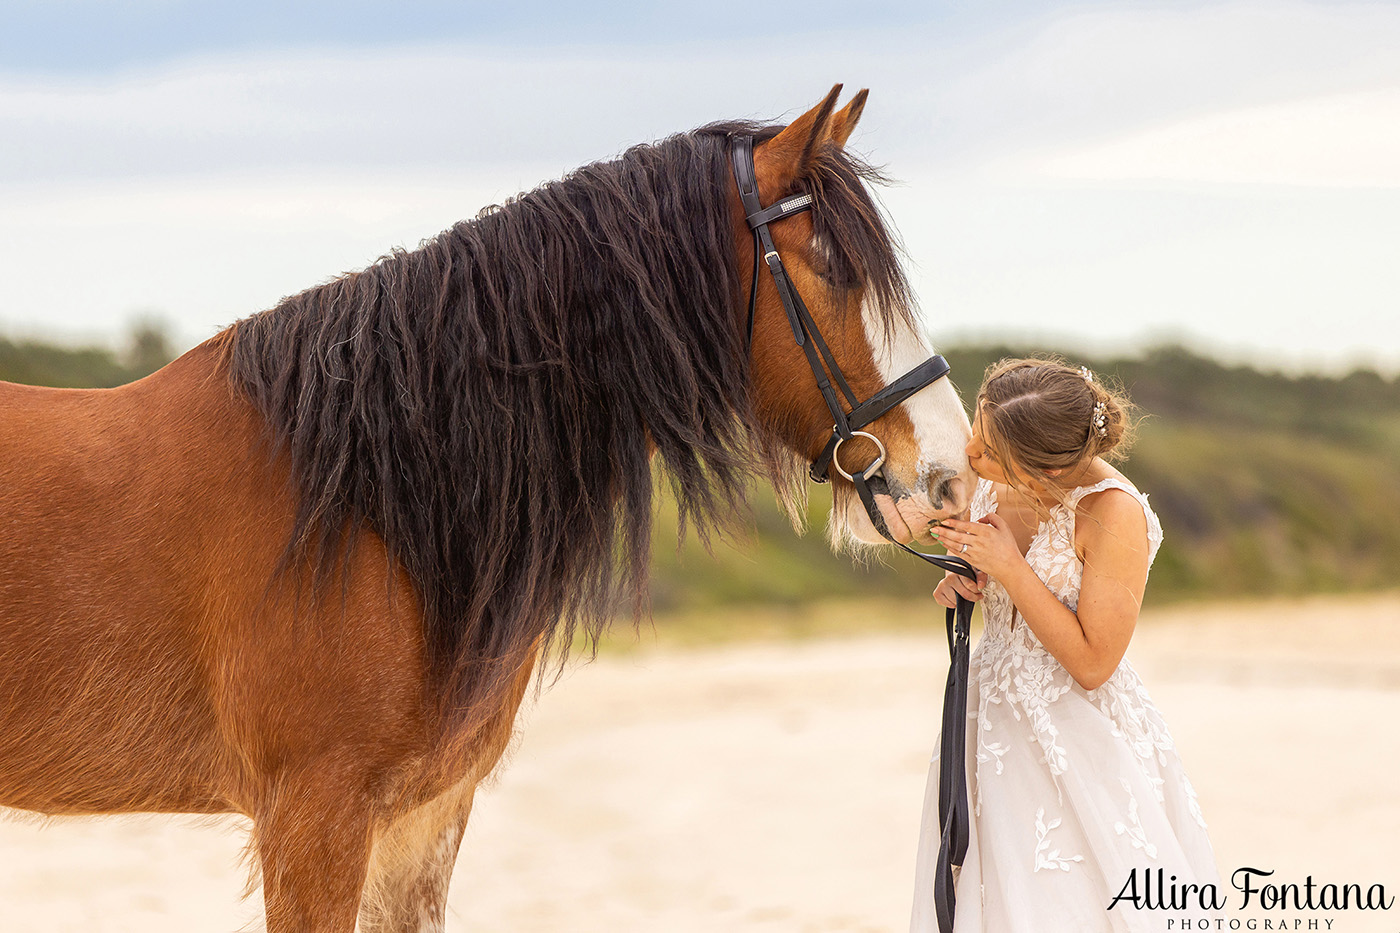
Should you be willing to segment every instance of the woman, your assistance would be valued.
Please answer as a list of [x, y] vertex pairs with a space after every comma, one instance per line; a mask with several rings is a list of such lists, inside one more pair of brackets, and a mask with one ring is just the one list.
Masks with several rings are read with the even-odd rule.
[[[1131, 426], [1126, 401], [1093, 380], [1091, 372], [1046, 359], [1004, 360], [990, 369], [978, 397], [968, 457], [980, 478], [968, 521], [947, 520], [936, 535], [951, 553], [963, 556], [980, 571], [975, 584], [950, 572], [933, 594], [941, 605], [952, 606], [958, 593], [982, 604], [985, 630], [969, 661], [969, 739], [966, 763], [971, 812], [970, 844], [956, 883], [956, 932], [1033, 933], [1163, 930], [1170, 914], [1129, 899], [1159, 885], [1220, 884], [1197, 797], [1181, 765], [1169, 730], [1124, 654], [1136, 622], [1151, 562], [1162, 539], [1161, 526], [1143, 496], [1107, 460], [1124, 452]], [[926, 793], [911, 931], [937, 931], [932, 888], [940, 834], [937, 815], [939, 763], [935, 752]], [[1193, 893], [1189, 917], [1210, 916]]]

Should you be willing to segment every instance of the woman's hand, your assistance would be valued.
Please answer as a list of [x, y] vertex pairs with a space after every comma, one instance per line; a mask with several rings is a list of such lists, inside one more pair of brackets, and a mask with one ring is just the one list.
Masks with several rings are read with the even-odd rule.
[[987, 582], [987, 575], [981, 572], [977, 573], [977, 580], [975, 584], [959, 574], [946, 570], [944, 579], [939, 583], [933, 594], [938, 604], [947, 608], [956, 608], [956, 596], [961, 595], [974, 603], [983, 597], [982, 588]]
[[941, 527], [935, 527], [931, 533], [947, 550], [949, 554], [963, 558], [979, 570], [999, 579], [1004, 579], [1026, 562], [1006, 519], [992, 512], [976, 523], [945, 518]]

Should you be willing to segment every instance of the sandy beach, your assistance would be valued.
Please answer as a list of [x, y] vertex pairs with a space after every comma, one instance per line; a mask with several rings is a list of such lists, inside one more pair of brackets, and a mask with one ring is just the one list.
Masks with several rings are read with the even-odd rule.
[[[548, 931], [902, 931], [907, 922], [918, 820], [947, 661], [941, 617], [927, 631], [680, 649], [646, 644], [572, 667], [521, 716], [517, 745], [491, 787], [480, 793], [454, 879], [448, 930], [541, 933]], [[1387, 895], [1400, 895], [1400, 796], [1394, 790], [1400, 757], [1400, 595], [1323, 601], [1175, 607], [1145, 614], [1128, 653], [1170, 726], [1201, 800], [1223, 875], [1243, 865], [1272, 870], [1279, 881], [1385, 884]], [[258, 897], [242, 899], [245, 826], [239, 820], [150, 817], [41, 822], [12, 813], [0, 826], [0, 932], [126, 931], [199, 933], [260, 928]], [[1400, 901], [1388, 911], [1254, 911], [1232, 915], [1302, 922], [1349, 933], [1400, 931]]]

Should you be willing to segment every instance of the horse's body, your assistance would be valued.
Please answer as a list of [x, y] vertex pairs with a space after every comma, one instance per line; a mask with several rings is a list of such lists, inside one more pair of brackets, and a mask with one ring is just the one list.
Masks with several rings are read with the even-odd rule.
[[[527, 200], [443, 235], [445, 247], [398, 255], [233, 327], [143, 381], [108, 391], [0, 387], [0, 806], [68, 816], [129, 811], [240, 812], [252, 817], [270, 930], [397, 930], [440, 930], [448, 881], [476, 786], [501, 757], [532, 674], [556, 634], [566, 644], [579, 620], [595, 635], [611, 611], [612, 583], [633, 581], [649, 518], [650, 457], [681, 478], [683, 507], [702, 522], [743, 485], [751, 441], [773, 474], [782, 448], [809, 457], [830, 430], [814, 389], [796, 380], [801, 366], [772, 295], [763, 295], [750, 358], [741, 338], [745, 230], [732, 194], [705, 234], [725, 244], [725, 269], [647, 273], [609, 271], [607, 250], [594, 254], [599, 269], [576, 271], [571, 242]], [[827, 265], [790, 264], [813, 306], [853, 381], [867, 393], [899, 354], [897, 334], [880, 345], [860, 308], [874, 286], [830, 285], [862, 271], [836, 215], [796, 231], [784, 247]], [[966, 420], [953, 403], [930, 417], [929, 401], [885, 415], [889, 522], [910, 528], [966, 505], [954, 482]], [[765, 198], [801, 182], [815, 146], [843, 145], [864, 101], [833, 115], [834, 92], [820, 108], [763, 138]], [[526, 295], [527, 271], [494, 279], [485, 236], [528, 237], [541, 226], [541, 254], [526, 257], [557, 275]], [[612, 194], [579, 187], [561, 213], [593, 242], [619, 237], [604, 201], [625, 186], [606, 176]], [[653, 319], [696, 293], [724, 306], [699, 323], [689, 307], [661, 326]], [[669, 218], [638, 216], [664, 254]], [[635, 321], [605, 295], [635, 289]], [[623, 383], [637, 376], [671, 381], [660, 388]], [[951, 436], [944, 453], [928, 447], [939, 429]], [[650, 344], [626, 341], [651, 327]]]
[[[44, 539], [11, 534], [2, 540], [4, 637], [0, 642], [0, 695], [6, 699], [0, 738], [0, 798], [6, 805], [58, 816], [143, 811], [249, 814], [257, 821], [260, 843], [276, 820], [315, 822], [326, 851], [296, 868], [315, 888], [340, 875], [358, 889], [375, 839], [398, 828], [400, 857], [385, 843], [368, 891], [394, 904], [385, 885], [445, 886], [449, 871], [429, 857], [462, 830], [472, 788], [503, 753], [534, 659], [518, 667], [514, 694], [479, 731], [470, 755], [436, 741], [417, 595], [401, 570], [386, 587], [382, 541], [368, 535], [351, 556], [348, 592], [297, 593], [297, 581], [275, 575], [297, 506], [285, 458], [270, 459], [262, 419], [248, 402], [231, 391], [218, 344], [210, 342], [146, 379], [114, 390], [66, 390], [0, 385], [6, 428], [0, 448], [0, 495], [7, 525], [46, 528]], [[285, 904], [298, 879], [281, 875], [277, 852], [259, 844], [269, 906], [289, 907], [287, 929], [312, 926], [311, 905]], [[416, 862], [436, 877], [404, 879], [404, 865]], [[287, 835], [302, 846], [311, 832], [292, 826]]]

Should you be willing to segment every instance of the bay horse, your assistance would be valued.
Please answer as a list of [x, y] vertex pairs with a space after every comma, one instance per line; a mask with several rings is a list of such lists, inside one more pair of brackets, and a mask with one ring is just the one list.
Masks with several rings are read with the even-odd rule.
[[[729, 139], [751, 133], [761, 201], [810, 192], [812, 210], [772, 228], [790, 274], [855, 391], [868, 396], [927, 353], [892, 237], [865, 185], [879, 174], [843, 148], [865, 104], [865, 90], [837, 111], [839, 88], [787, 126], [721, 122], [632, 149], [490, 208], [433, 238], [241, 320], [149, 377], [116, 389], [68, 391], [0, 383], [0, 805], [59, 816], [147, 811], [247, 814], [269, 931], [441, 931], [448, 884], [476, 788], [502, 757], [529, 682], [566, 659], [577, 634], [592, 645], [622, 603], [642, 611], [656, 464], [669, 477], [683, 521], [706, 535], [742, 506], [749, 479], [762, 474], [790, 500], [803, 494], [802, 462], [817, 455], [833, 429], [770, 280], [759, 284], [751, 342], [745, 338], [752, 243], [729, 164]], [[964, 509], [972, 486], [963, 450], [970, 428], [946, 378], [891, 410], [872, 425], [887, 451], [876, 496], [885, 529], [901, 541], [924, 540], [930, 523]], [[836, 539], [881, 541], [846, 481], [834, 481]], [[871, 458], [875, 448], [860, 436], [843, 458]]]

